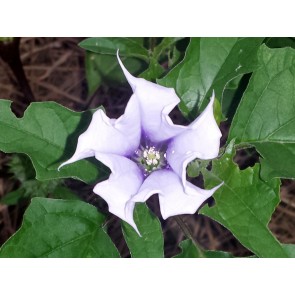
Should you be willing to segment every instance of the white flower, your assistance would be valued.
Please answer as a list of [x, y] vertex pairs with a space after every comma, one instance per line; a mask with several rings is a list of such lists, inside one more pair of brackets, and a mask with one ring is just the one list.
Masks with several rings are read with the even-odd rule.
[[108, 210], [130, 224], [138, 232], [137, 227], [133, 219], [133, 213], [135, 202], [145, 202], [152, 194], [159, 194], [160, 210], [164, 219], [174, 215], [195, 213], [202, 203], [218, 189], [221, 184], [210, 190], [205, 190], [197, 187], [186, 180], [186, 168], [189, 162], [195, 159], [211, 159], [217, 157], [219, 150], [221, 133], [214, 118], [213, 111], [214, 93], [206, 108], [199, 117], [188, 126], [175, 125], [169, 116], [170, 112], [180, 101], [173, 89], [164, 87], [140, 78], [133, 77], [125, 68], [118, 56], [118, 60], [126, 78], [134, 91], [128, 103], [124, 114], [117, 120], [108, 118], [102, 110], [96, 111], [88, 128], [79, 138], [76, 150], [73, 156], [59, 167], [72, 163], [81, 159], [94, 156], [98, 160], [110, 168], [112, 172], [108, 180], [98, 183], [94, 188], [94, 192], [106, 200], [109, 206]]

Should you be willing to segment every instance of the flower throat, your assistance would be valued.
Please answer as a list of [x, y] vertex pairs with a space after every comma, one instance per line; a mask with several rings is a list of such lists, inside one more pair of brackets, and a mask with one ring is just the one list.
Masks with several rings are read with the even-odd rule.
[[144, 173], [145, 176], [147, 176], [152, 172], [160, 169], [167, 168], [168, 166], [166, 158], [166, 145], [162, 144], [159, 146], [149, 143], [144, 143], [146, 144], [141, 144], [139, 148], [135, 151], [134, 157], [132, 157], [132, 160], [136, 162], [142, 169]]

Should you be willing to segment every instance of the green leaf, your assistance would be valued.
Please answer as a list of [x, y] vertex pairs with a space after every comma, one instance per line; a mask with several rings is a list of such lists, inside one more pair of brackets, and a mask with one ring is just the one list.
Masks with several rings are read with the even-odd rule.
[[[189, 240], [185, 240], [180, 243], [179, 246], [181, 249], [182, 250], [181, 253], [173, 257], [176, 258], [201, 258], [197, 249], [191, 240], [187, 239]], [[207, 250], [203, 252], [203, 258], [233, 258], [233, 255], [230, 253], [225, 252], [221, 251], [215, 251]]]
[[69, 188], [62, 185], [58, 185], [52, 193], [52, 197], [57, 199], [72, 200], [77, 200], [79, 199], [78, 195], [77, 195], [71, 190]]
[[264, 179], [270, 179], [274, 177], [295, 178], [295, 103], [294, 105], [295, 97], [294, 87], [295, 79], [295, 50], [289, 48], [279, 49], [270, 49], [263, 45], [258, 54], [260, 67], [253, 74], [236, 113], [229, 134], [229, 140], [234, 138], [239, 146], [253, 145], [257, 149], [263, 158], [261, 161], [261, 174]]
[[43, 180], [70, 177], [76, 178], [88, 183], [92, 183], [105, 175], [106, 169], [96, 161], [82, 160], [67, 166], [58, 171], [57, 169], [59, 165], [71, 157], [74, 153], [79, 135], [85, 131], [90, 123], [92, 115], [90, 111], [79, 113], [74, 112], [56, 103], [52, 102], [32, 103], [27, 109], [22, 118], [17, 118], [11, 110], [11, 101], [4, 100], [0, 100], [0, 150], [7, 153], [26, 153], [30, 158], [36, 171], [36, 179]]
[[118, 252], [107, 234], [103, 230], [102, 225], [105, 219], [103, 215], [98, 212], [95, 207], [81, 201], [71, 201], [36, 198], [34, 198], [24, 215], [23, 223], [20, 229], [4, 244], [0, 250], [0, 257], [47, 257], [45, 258], [54, 257], [83, 257], [119, 257]]
[[194, 177], [198, 177], [202, 169], [207, 167], [210, 162], [210, 160], [201, 160], [197, 159], [190, 162], [187, 167], [187, 172], [188, 176], [194, 178]]
[[59, 181], [54, 180], [46, 181], [30, 180], [24, 182], [19, 189], [8, 193], [9, 194], [4, 195], [0, 202], [7, 205], [16, 205], [19, 201], [23, 199], [27, 199], [37, 197], [47, 198], [49, 196], [53, 198], [69, 200], [77, 200], [80, 198], [68, 188], [62, 185]]
[[[88, 91], [91, 96], [96, 90], [100, 86], [104, 83], [108, 85], [115, 85], [126, 83], [126, 79], [121, 69], [116, 56], [99, 54], [87, 51], [85, 60], [86, 70], [86, 77], [88, 85]], [[136, 58], [130, 58], [122, 57], [121, 59], [126, 67], [131, 74], [136, 75], [141, 72], [145, 69], [147, 64]]]
[[216, 204], [209, 208], [207, 205], [201, 209], [200, 213], [208, 216], [217, 221], [230, 230], [241, 243], [259, 257], [288, 257], [289, 255], [280, 243], [272, 234], [267, 226], [270, 220], [272, 214], [279, 202], [279, 194], [280, 182], [277, 178], [267, 182], [265, 182], [259, 178], [259, 164], [241, 171], [237, 165], [232, 161], [234, 154], [233, 142], [231, 142], [220, 160], [213, 160], [211, 172], [204, 169], [202, 172], [205, 180], [205, 188], [211, 188], [219, 184], [223, 181], [224, 185], [215, 192], [214, 197]]
[[78, 199], [80, 198], [69, 189], [63, 185], [63, 180], [59, 179], [48, 180], [40, 181], [35, 179], [35, 170], [30, 159], [27, 155], [23, 154], [13, 154], [8, 163], [9, 168], [9, 172], [13, 174], [13, 178], [20, 181], [20, 186], [17, 190], [10, 192], [2, 197], [0, 202], [9, 205], [15, 205], [21, 200], [26, 198], [43, 197], [50, 197], [64, 199]]
[[160, 258], [164, 257], [164, 242], [162, 230], [161, 225], [159, 220], [149, 209], [145, 204], [136, 204], [134, 212], [134, 220], [142, 237], [140, 237], [130, 225], [125, 222], [122, 222], [122, 227], [124, 236], [132, 257], [137, 258]]
[[130, 38], [116, 37], [102, 37], [100, 38], [90, 38], [86, 39], [79, 43], [79, 46], [87, 50], [97, 53], [103, 54], [116, 55], [118, 48], [120, 56], [133, 57], [140, 58], [148, 62], [149, 60], [149, 55], [148, 50], [143, 47], [140, 43]]
[[15, 191], [11, 192], [4, 196], [1, 202], [8, 205], [14, 205], [18, 203], [21, 199], [39, 197], [45, 198], [53, 195], [55, 191], [56, 191], [58, 187], [61, 187], [61, 180], [57, 180], [39, 181], [35, 179], [25, 180], [21, 185], [20, 188]]
[[184, 59], [162, 79], [156, 81], [163, 86], [173, 87], [181, 98], [180, 109], [185, 116], [190, 116], [195, 119], [196, 114], [205, 108], [214, 89], [217, 98], [222, 98], [222, 93], [225, 86], [232, 79], [240, 75], [251, 72], [256, 68], [257, 64], [256, 57], [258, 48], [263, 40], [263, 38], [192, 38], [186, 52]]
[[220, 125], [221, 122], [225, 120], [225, 117], [223, 116], [220, 102], [219, 103], [218, 99], [215, 99], [214, 102], [213, 109], [214, 113], [214, 117], [217, 124]]
[[0, 203], [8, 205], [16, 205], [20, 200], [24, 198], [25, 190], [24, 188], [20, 188], [16, 190], [8, 193], [5, 195], [0, 199]]

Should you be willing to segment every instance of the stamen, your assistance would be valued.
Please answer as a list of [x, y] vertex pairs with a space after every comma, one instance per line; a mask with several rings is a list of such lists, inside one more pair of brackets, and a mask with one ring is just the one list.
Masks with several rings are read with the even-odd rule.
[[166, 166], [167, 164], [165, 154], [159, 150], [154, 146], [150, 146], [144, 145], [146, 146], [142, 146], [134, 153], [138, 156], [133, 159], [144, 169], [146, 175], [147, 175], [153, 171], [160, 169]]

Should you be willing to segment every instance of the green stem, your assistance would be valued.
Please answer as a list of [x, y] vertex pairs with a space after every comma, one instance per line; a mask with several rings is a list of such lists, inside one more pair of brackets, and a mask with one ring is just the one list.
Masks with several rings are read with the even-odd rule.
[[152, 53], [156, 45], [156, 38], [154, 37], [150, 37], [149, 40], [149, 49]]

